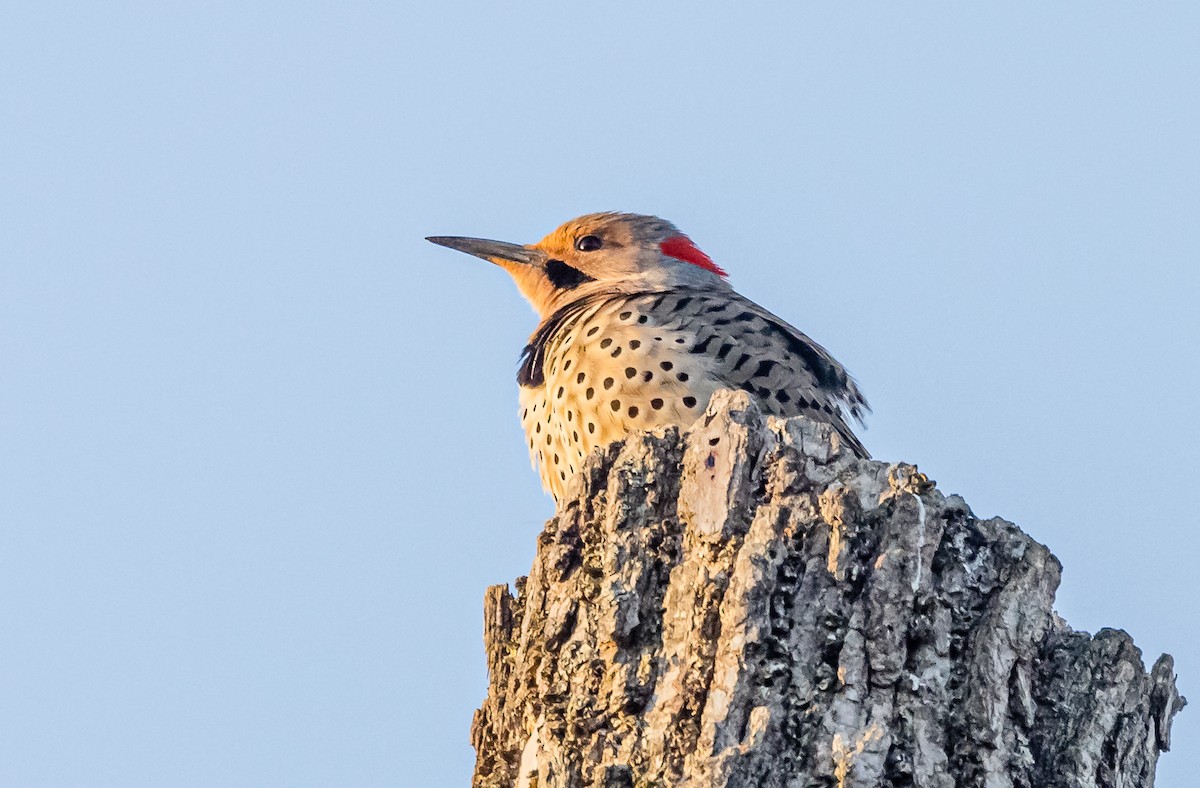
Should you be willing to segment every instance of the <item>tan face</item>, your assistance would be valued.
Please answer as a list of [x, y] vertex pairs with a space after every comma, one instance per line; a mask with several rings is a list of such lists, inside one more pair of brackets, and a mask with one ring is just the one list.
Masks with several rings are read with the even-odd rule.
[[618, 214], [592, 214], [567, 222], [533, 246], [545, 252], [549, 259], [559, 260], [597, 280], [626, 278], [662, 264], [659, 246], [664, 239], [679, 234], [672, 224], [653, 217], [634, 217]]
[[[715, 266], [670, 223], [657, 217], [615, 213], [591, 214], [569, 221], [535, 244], [526, 246], [470, 238], [436, 237], [430, 241], [487, 259], [508, 271], [523, 294], [543, 319], [564, 305], [597, 290], [611, 289], [628, 292], [686, 284], [719, 287], [725, 286]], [[682, 250], [683, 257], [673, 256], [663, 250]]]

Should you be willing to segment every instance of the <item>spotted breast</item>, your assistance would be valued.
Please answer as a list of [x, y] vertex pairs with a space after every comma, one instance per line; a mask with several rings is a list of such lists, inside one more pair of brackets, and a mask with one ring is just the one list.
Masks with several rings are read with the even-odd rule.
[[818, 344], [752, 302], [734, 294], [673, 290], [632, 295], [601, 295], [565, 306], [543, 323], [526, 348], [519, 373], [521, 417], [532, 460], [549, 492], [561, 501], [568, 482], [593, 448], [624, 437], [631, 431], [670, 424], [689, 425], [702, 413], [714, 391], [721, 388], [746, 389], [766, 413], [781, 416], [803, 415], [832, 424], [857, 455], [868, 455], [843, 418], [842, 404], [857, 418], [866, 403], [845, 370]]

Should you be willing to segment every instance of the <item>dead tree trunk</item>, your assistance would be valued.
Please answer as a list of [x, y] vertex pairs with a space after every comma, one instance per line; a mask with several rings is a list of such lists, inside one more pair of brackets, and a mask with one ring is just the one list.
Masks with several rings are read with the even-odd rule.
[[718, 392], [704, 417], [684, 436], [671, 429], [631, 437], [589, 460], [572, 498], [544, 528], [531, 574], [517, 582], [515, 598], [504, 585], [489, 589], [485, 603], [485, 639], [491, 685], [473, 724], [477, 786], [839, 786], [1151, 786], [1158, 754], [1168, 749], [1171, 719], [1184, 703], [1175, 688], [1172, 657], [1163, 654], [1147, 674], [1139, 651], [1123, 631], [1074, 632], [1051, 609], [1061, 567], [1048, 550], [1005, 520], [978, 520], [960, 497], [945, 497], [913, 467], [853, 459], [822, 424], [765, 419], [742, 393]]

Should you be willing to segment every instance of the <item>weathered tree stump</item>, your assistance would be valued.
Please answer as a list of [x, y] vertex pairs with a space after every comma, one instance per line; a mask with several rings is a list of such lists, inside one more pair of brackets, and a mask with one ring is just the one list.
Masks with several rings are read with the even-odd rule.
[[534, 566], [512, 596], [505, 585], [490, 588], [485, 599], [485, 640], [491, 684], [473, 725], [477, 786], [993, 786], [1151, 786], [1158, 754], [1168, 749], [1171, 718], [1185, 704], [1175, 688], [1172, 657], [1162, 655], [1149, 673], [1127, 633], [1106, 629], [1094, 636], [1072, 631], [1051, 608], [1062, 568], [1048, 549], [1002, 519], [979, 520], [958, 496], [944, 496], [913, 467], [854, 459], [823, 424], [764, 418], [742, 393], [718, 392], [702, 419], [683, 435], [673, 428], [634, 436], [590, 457], [572, 495], [540, 536]]

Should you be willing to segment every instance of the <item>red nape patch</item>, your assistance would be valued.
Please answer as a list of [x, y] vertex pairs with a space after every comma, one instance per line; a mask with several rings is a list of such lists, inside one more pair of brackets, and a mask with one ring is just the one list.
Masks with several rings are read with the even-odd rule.
[[727, 273], [712, 261], [710, 257], [698, 248], [687, 236], [679, 235], [667, 239], [660, 244], [661, 251], [666, 255], [697, 266], [723, 277], [728, 277]]

